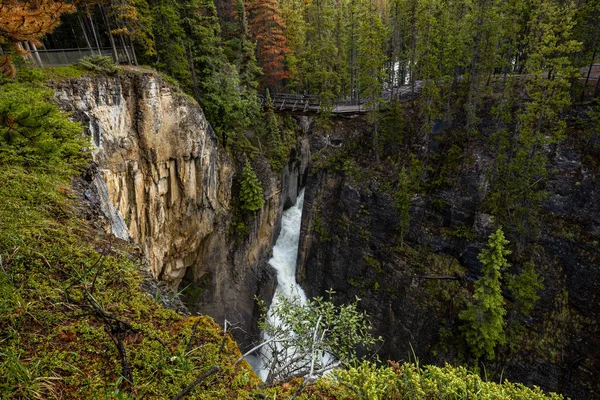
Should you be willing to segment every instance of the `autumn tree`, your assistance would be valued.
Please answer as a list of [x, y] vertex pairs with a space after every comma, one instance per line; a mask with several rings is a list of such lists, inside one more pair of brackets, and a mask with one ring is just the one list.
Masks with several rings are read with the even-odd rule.
[[39, 0], [35, 2], [16, 0], [3, 0], [0, 4], [0, 46], [5, 46], [4, 51], [9, 50], [9, 54], [0, 55], [0, 72], [9, 76], [15, 76], [15, 68], [12, 61], [12, 54], [25, 54], [27, 49], [22, 46], [20, 42], [29, 42], [36, 46], [41, 44], [40, 40], [43, 36], [56, 28], [60, 23], [60, 18], [62, 14], [73, 12], [75, 9], [73, 5], [64, 2], [51, 0]]
[[262, 86], [272, 90], [276, 90], [280, 88], [282, 79], [287, 78], [288, 74], [285, 70], [284, 65], [284, 60], [287, 53], [288, 53], [287, 40], [284, 34], [286, 27], [281, 15], [277, 0], [251, 0], [247, 2], [248, 19], [250, 31], [252, 35], [252, 39], [256, 42], [256, 48], [257, 58], [263, 70], [264, 75], [262, 81]]

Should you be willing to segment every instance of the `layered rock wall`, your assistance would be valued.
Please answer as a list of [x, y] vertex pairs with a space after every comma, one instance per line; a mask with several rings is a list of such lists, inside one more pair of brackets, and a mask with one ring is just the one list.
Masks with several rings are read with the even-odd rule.
[[253, 296], [271, 297], [276, 283], [274, 272], [266, 264], [279, 227], [283, 206], [294, 202], [311, 158], [306, 138], [300, 141], [281, 177], [272, 173], [265, 159], [256, 156], [252, 163], [263, 181], [265, 205], [252, 220], [247, 237], [237, 238], [231, 232], [232, 212], [231, 205], [235, 168], [230, 156], [221, 148], [199, 105], [192, 99], [166, 83], [152, 71], [130, 71], [112, 77], [104, 76], [85, 77], [55, 84], [56, 100], [86, 127], [94, 143], [93, 157], [98, 171], [93, 183], [104, 210], [113, 224], [112, 233], [124, 239], [132, 239], [141, 249], [149, 261], [153, 275], [177, 290], [190, 285], [194, 303], [190, 306], [195, 311], [209, 314], [219, 322], [226, 320], [240, 326], [237, 339], [248, 342], [253, 332], [253, 321], [258, 316]]
[[[498, 226], [482, 205], [488, 167], [493, 157], [482, 143], [473, 143], [469, 149], [475, 162], [467, 165], [460, 171], [452, 187], [446, 186], [429, 193], [413, 193], [410, 202], [410, 227], [402, 239], [400, 232], [400, 218], [395, 199], [379, 178], [372, 178], [367, 172], [328, 166], [313, 171], [307, 182], [299, 248], [297, 278], [309, 297], [322, 296], [331, 288], [336, 292], [336, 302], [352, 302], [358, 295], [362, 307], [369, 314], [376, 331], [385, 341], [378, 349], [380, 357], [406, 361], [414, 353], [422, 363], [441, 364], [460, 360], [459, 352], [466, 353], [458, 315], [472, 295], [473, 282], [481, 275], [481, 264], [476, 255], [486, 246], [488, 237]], [[546, 185], [549, 195], [540, 212], [540, 236], [530, 246], [528, 257], [533, 260], [545, 286], [531, 318], [521, 320], [515, 315], [510, 315], [522, 332], [511, 337], [517, 342], [507, 344], [498, 360], [485, 360], [488, 377], [495, 372], [509, 379], [567, 394], [570, 398], [596, 398], [599, 392], [600, 358], [598, 346], [600, 279], [600, 181], [598, 173], [583, 163], [581, 152], [571, 143], [566, 142], [547, 149], [550, 175]], [[312, 135], [313, 152], [332, 151], [325, 138]], [[509, 261], [514, 265], [505, 272], [517, 274], [521, 270], [513, 255]], [[507, 308], [514, 302], [513, 295], [505, 290]], [[517, 349], [512, 353], [506, 349], [513, 346]]]

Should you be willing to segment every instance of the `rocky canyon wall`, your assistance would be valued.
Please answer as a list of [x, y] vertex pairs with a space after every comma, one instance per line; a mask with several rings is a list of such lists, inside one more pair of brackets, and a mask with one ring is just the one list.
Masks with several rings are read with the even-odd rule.
[[166, 83], [152, 71], [128, 71], [115, 76], [97, 76], [74, 79], [55, 84], [56, 100], [86, 127], [94, 143], [93, 159], [98, 168], [92, 183], [106, 213], [111, 221], [113, 234], [123, 239], [130, 239], [139, 246], [149, 261], [153, 275], [176, 289], [188, 288], [194, 302], [191, 306], [194, 311], [208, 314], [221, 323], [226, 319], [242, 329], [233, 332], [242, 344], [250, 342], [253, 331], [252, 321], [257, 317], [254, 295], [270, 298], [276, 282], [273, 272], [266, 264], [279, 226], [283, 206], [294, 202], [311, 158], [306, 138], [300, 139], [290, 162], [281, 175], [272, 173], [266, 161], [259, 156], [251, 162], [263, 181], [265, 204], [254, 218], [246, 238], [237, 238], [231, 234], [232, 210], [232, 188], [234, 183], [235, 167], [230, 155], [220, 146], [199, 105], [192, 99]]
[[[486, 174], [493, 156], [484, 144], [473, 142], [468, 150], [473, 162], [463, 166], [452, 185], [412, 194], [410, 198], [410, 227], [402, 239], [400, 232], [400, 216], [392, 193], [396, 188], [385, 187], [383, 179], [363, 166], [377, 165], [366, 150], [361, 156], [352, 150], [350, 162], [340, 162], [342, 149], [330, 144], [325, 136], [312, 135], [313, 154], [328, 153], [331, 162], [313, 170], [307, 182], [298, 261], [297, 278], [309, 296], [324, 296], [330, 287], [336, 291], [336, 301], [351, 302], [358, 296], [362, 307], [370, 316], [376, 331], [385, 340], [379, 351], [380, 356], [397, 360], [408, 360], [415, 354], [422, 363], [464, 362], [465, 349], [458, 315], [472, 295], [473, 283], [481, 274], [481, 265], [476, 256], [487, 243], [487, 238], [499, 226], [481, 205], [486, 185]], [[540, 214], [540, 234], [536, 241], [527, 244], [530, 259], [534, 260], [537, 271], [543, 278], [544, 289], [531, 317], [524, 319], [515, 314], [506, 315], [512, 322], [506, 329], [516, 329], [507, 334], [511, 341], [501, 349], [497, 360], [484, 362], [489, 379], [505, 378], [565, 394], [573, 398], [594, 398], [599, 394], [600, 356], [598, 344], [600, 285], [600, 178], [586, 163], [572, 141], [548, 149], [550, 176], [546, 185], [549, 194]], [[369, 136], [356, 133], [344, 139], [343, 146], [352, 146], [352, 141], [359, 141], [353, 148], [370, 149]], [[512, 267], [506, 272], [518, 273], [520, 267], [511, 256]], [[505, 290], [506, 307], [510, 307], [515, 299]], [[362, 157], [363, 167], [349, 167]], [[355, 127], [355, 120], [341, 124]]]

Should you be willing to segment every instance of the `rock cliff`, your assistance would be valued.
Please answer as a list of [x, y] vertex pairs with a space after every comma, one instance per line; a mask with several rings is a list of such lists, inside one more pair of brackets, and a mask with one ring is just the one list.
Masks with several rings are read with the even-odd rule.
[[[337, 150], [325, 138], [314, 135], [312, 139], [313, 153], [328, 151], [333, 162], [313, 171], [307, 183], [298, 260], [297, 278], [309, 296], [324, 296], [327, 289], [334, 288], [339, 302], [353, 301], [357, 295], [379, 334], [386, 340], [378, 352], [381, 356], [399, 360], [411, 358], [413, 351], [422, 363], [456, 362], [466, 350], [461, 342], [458, 314], [469, 297], [473, 282], [479, 277], [481, 265], [476, 256], [486, 244], [488, 235], [496, 228], [493, 218], [485, 213], [481, 203], [485, 189], [486, 171], [492, 158], [482, 143], [473, 142], [469, 149], [475, 162], [464, 165], [451, 186], [413, 195], [410, 204], [411, 226], [402, 244], [399, 232], [400, 217], [393, 197], [381, 177], [364, 167], [352, 168], [350, 163], [362, 157], [353, 150], [351, 162], [339, 162], [343, 148]], [[564, 393], [573, 398], [592, 398], [599, 394], [600, 356], [598, 349], [600, 274], [600, 181], [596, 172], [584, 163], [575, 143], [567, 142], [548, 149], [550, 177], [546, 185], [549, 195], [540, 214], [541, 233], [535, 242], [527, 244], [545, 286], [532, 317], [524, 321], [513, 315], [507, 316], [518, 322], [508, 329], [523, 329], [509, 336], [514, 341], [503, 348], [497, 362], [486, 361], [487, 376], [493, 377], [495, 372], [509, 379]], [[343, 147], [369, 148], [369, 135], [355, 134], [344, 139]], [[521, 266], [512, 259], [512, 272], [517, 272]], [[504, 292], [508, 306], [513, 300], [509, 292]], [[365, 165], [375, 164], [371, 157]]]
[[120, 238], [133, 240], [148, 258], [153, 275], [176, 289], [188, 288], [193, 295], [192, 310], [210, 315], [220, 323], [225, 319], [241, 327], [236, 338], [247, 344], [251, 337], [241, 332], [253, 333], [252, 322], [257, 316], [253, 295], [270, 298], [276, 282], [271, 268], [266, 265], [278, 229], [283, 206], [294, 202], [310, 159], [309, 147], [306, 138], [300, 139], [289, 164], [280, 177], [272, 173], [264, 159], [255, 156], [253, 163], [263, 181], [265, 205], [256, 215], [245, 238], [237, 239], [230, 232], [232, 217], [231, 205], [235, 166], [230, 156], [219, 144], [199, 105], [193, 100], [168, 84], [153, 72], [129, 71], [112, 77], [102, 76], [85, 77], [55, 84], [56, 100], [86, 127], [94, 143], [93, 159], [98, 169], [92, 181], [97, 196], [101, 199], [104, 212], [112, 222], [112, 233]]

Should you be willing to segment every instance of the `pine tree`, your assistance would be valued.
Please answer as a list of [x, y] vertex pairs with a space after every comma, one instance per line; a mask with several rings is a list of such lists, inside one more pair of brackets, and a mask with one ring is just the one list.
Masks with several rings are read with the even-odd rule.
[[[504, 98], [496, 108], [502, 124], [494, 135], [498, 145], [495, 169], [492, 174], [491, 187], [486, 200], [492, 213], [502, 222], [506, 229], [520, 232], [517, 247], [528, 238], [538, 236], [538, 212], [545, 197], [544, 184], [547, 176], [545, 146], [563, 139], [567, 122], [560, 116], [564, 109], [570, 105], [570, 83], [576, 71], [570, 60], [572, 55], [579, 50], [579, 43], [571, 38], [574, 25], [574, 10], [571, 5], [552, 0], [535, 0], [527, 24], [527, 35], [520, 40], [525, 44], [518, 43], [513, 47], [527, 49], [527, 55], [518, 69], [526, 74], [519, 82], [512, 78], [507, 78]], [[515, 92], [525, 94], [518, 97]]]
[[254, 212], [262, 208], [264, 202], [262, 185], [248, 160], [246, 159], [241, 179], [240, 195], [241, 209], [248, 210]]
[[188, 53], [189, 49], [186, 43], [186, 33], [182, 25], [181, 10], [186, 8], [186, 4], [179, 5], [169, 0], [149, 0], [152, 5], [148, 11], [151, 14], [147, 17], [152, 21], [152, 34], [154, 38], [155, 47], [157, 55], [151, 62], [154, 67], [166, 73], [177, 80], [183, 87], [189, 90], [192, 84], [191, 79], [190, 67], [188, 63]]
[[475, 356], [480, 357], [486, 355], [488, 359], [494, 358], [496, 344], [505, 344], [504, 323], [503, 317], [506, 313], [500, 284], [501, 270], [510, 266], [506, 257], [512, 251], [505, 249], [509, 241], [505, 239], [502, 229], [500, 227], [496, 232], [490, 235], [487, 249], [482, 250], [478, 257], [482, 264], [482, 270], [483, 276], [476, 281], [475, 286], [474, 300], [467, 309], [459, 313], [459, 318], [466, 323], [462, 326], [466, 340]]
[[[385, 76], [384, 69], [386, 58], [383, 47], [386, 34], [385, 27], [381, 19], [380, 14], [373, 0], [362, 0], [358, 15], [360, 22], [358, 30], [358, 63], [359, 87], [360, 97], [367, 100], [366, 106], [371, 112], [371, 116], [376, 111], [383, 100], [381, 96], [383, 85], [383, 80]], [[373, 116], [370, 119], [372, 123], [376, 118]]]
[[331, 0], [316, 0], [306, 4], [305, 17], [307, 23], [306, 38], [306, 49], [302, 65], [304, 72], [303, 76], [304, 80], [303, 87], [310, 93], [318, 93], [321, 100], [321, 114], [326, 118], [331, 110], [334, 101], [340, 94], [339, 55], [339, 50], [333, 38], [335, 33], [335, 2]]
[[286, 54], [285, 63], [288, 75], [287, 87], [293, 91], [297, 91], [302, 80], [301, 60], [303, 56], [306, 37], [306, 23], [304, 19], [304, 0], [280, 0], [281, 14], [284, 21], [285, 27], [284, 35], [287, 39], [288, 53]]
[[[19, 42], [24, 41], [29, 41], [37, 45], [41, 44], [40, 40], [43, 36], [52, 31], [60, 24], [60, 18], [62, 14], [75, 12], [75, 7], [71, 4], [60, 1], [48, 0], [38, 0], [34, 2], [14, 0], [3, 0], [0, 4], [0, 46], [6, 45], [5, 50], [10, 50], [20, 54], [26, 54]], [[12, 61], [12, 56], [4, 54], [0, 56], [0, 72], [11, 77], [15, 75], [15, 68]]]
[[429, 138], [432, 133], [435, 122], [441, 115], [441, 98], [439, 82], [442, 75], [440, 68], [439, 57], [441, 36], [439, 20], [437, 19], [440, 3], [436, 0], [424, 0], [419, 3], [417, 11], [416, 27], [418, 32], [418, 40], [416, 44], [416, 49], [418, 64], [417, 74], [422, 81], [422, 92], [420, 98], [420, 113], [422, 121], [421, 128], [424, 142], [428, 147]]
[[185, 31], [186, 37], [187, 56], [193, 92], [203, 107], [209, 121], [222, 140], [222, 145], [227, 145], [227, 138], [242, 128], [250, 125], [250, 111], [254, 110], [249, 105], [249, 101], [242, 98], [243, 91], [238, 71], [228, 60], [224, 53], [220, 33], [220, 27], [215, 6], [213, 0], [188, 0], [180, 2], [181, 12], [181, 23]]
[[244, 106], [249, 119], [253, 120], [257, 120], [260, 113], [260, 102], [258, 96], [258, 92], [259, 80], [262, 73], [261, 69], [258, 65], [255, 54], [255, 45], [251, 40], [248, 25], [245, 5], [243, 0], [236, 0], [237, 8], [238, 22], [241, 28], [239, 34], [240, 45], [239, 60], [236, 64], [239, 71], [240, 81], [242, 91], [241, 94]]
[[282, 141], [278, 121], [274, 111], [273, 104], [268, 90], [267, 89], [266, 96], [267, 109], [265, 113], [265, 127], [268, 150], [268, 155], [270, 162], [271, 168], [276, 171], [280, 171], [283, 167], [286, 155], [285, 152], [285, 148]]
[[281, 15], [277, 0], [249, 0], [247, 4], [249, 28], [253, 39], [256, 43], [257, 58], [263, 70], [264, 76], [262, 80], [262, 86], [274, 90], [281, 88], [283, 79], [287, 78], [288, 74], [284, 68], [284, 59], [289, 50], [287, 46], [287, 39], [284, 33], [286, 27]]
[[543, 278], [538, 275], [535, 270], [535, 265], [531, 262], [524, 263], [523, 272], [519, 275], [508, 275], [506, 280], [507, 282], [507, 287], [511, 292], [515, 299], [516, 306], [520, 313], [526, 316], [529, 316], [535, 304], [539, 298], [538, 292], [544, 287], [542, 283]]

